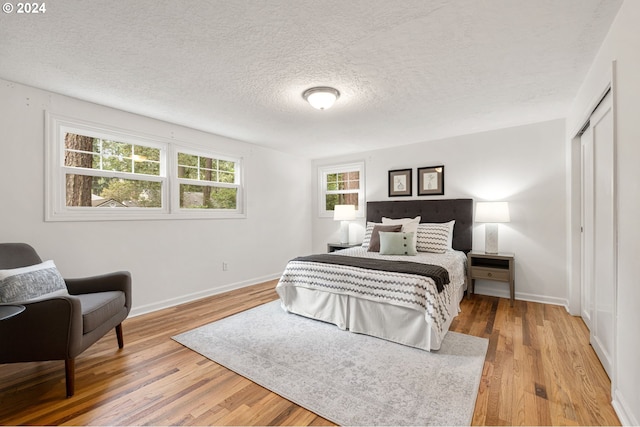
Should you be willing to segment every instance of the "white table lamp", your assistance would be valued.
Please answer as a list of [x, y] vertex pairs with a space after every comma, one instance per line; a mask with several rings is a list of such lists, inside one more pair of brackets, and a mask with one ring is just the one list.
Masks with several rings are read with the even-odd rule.
[[356, 219], [356, 214], [355, 205], [334, 205], [334, 215], [333, 219], [337, 221], [341, 221], [341, 239], [340, 243], [349, 243], [349, 221]]
[[508, 203], [506, 202], [476, 202], [475, 222], [485, 223], [485, 252], [489, 254], [498, 254], [498, 223], [510, 222], [510, 217]]

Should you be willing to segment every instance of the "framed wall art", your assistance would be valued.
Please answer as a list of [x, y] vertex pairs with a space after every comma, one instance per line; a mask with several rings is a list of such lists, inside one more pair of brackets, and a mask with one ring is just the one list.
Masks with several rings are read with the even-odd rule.
[[400, 169], [398, 170], [390, 170], [389, 172], [388, 193], [389, 197], [404, 196], [412, 196], [412, 169]]
[[433, 166], [418, 168], [418, 190], [417, 192], [418, 196], [437, 195], [444, 195], [444, 168], [443, 164], [438, 166]]

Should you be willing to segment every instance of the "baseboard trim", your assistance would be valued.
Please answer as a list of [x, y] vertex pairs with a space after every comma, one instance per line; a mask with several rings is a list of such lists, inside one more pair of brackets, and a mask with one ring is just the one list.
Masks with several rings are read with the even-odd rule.
[[[552, 297], [536, 294], [532, 294], [519, 292], [515, 292], [515, 299], [539, 303], [563, 306], [568, 310], [568, 300], [562, 298]], [[476, 285], [474, 292], [481, 295], [484, 295], [509, 299], [510, 297], [508, 289], [503, 290], [487, 287], [479, 287]]]
[[640, 425], [637, 419], [633, 415], [629, 407], [626, 403], [626, 401], [617, 389], [613, 393], [612, 405], [620, 421], [622, 426], [636, 426]]
[[210, 289], [173, 298], [168, 299], [161, 301], [132, 308], [129, 317], [134, 317], [171, 307], [227, 292], [280, 278], [281, 273], [259, 277], [240, 282], [233, 283]]

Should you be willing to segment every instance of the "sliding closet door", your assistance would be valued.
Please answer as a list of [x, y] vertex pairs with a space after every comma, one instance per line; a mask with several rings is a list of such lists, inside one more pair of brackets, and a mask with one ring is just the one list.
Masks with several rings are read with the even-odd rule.
[[591, 116], [589, 127], [580, 139], [583, 146], [583, 269], [583, 313], [585, 321], [591, 332], [591, 343], [607, 372], [611, 377], [614, 345], [614, 322], [616, 286], [615, 214], [614, 183], [614, 146], [613, 117], [611, 95], [608, 94]]
[[594, 309], [593, 305], [595, 289], [593, 280], [594, 274], [594, 189], [593, 130], [590, 126], [584, 132], [581, 138], [581, 156], [582, 174], [581, 178], [582, 202], [582, 208], [581, 212], [582, 218], [582, 239], [581, 264], [582, 268], [581, 275], [582, 282], [581, 289], [581, 315], [585, 323], [590, 330], [592, 329], [592, 318]]

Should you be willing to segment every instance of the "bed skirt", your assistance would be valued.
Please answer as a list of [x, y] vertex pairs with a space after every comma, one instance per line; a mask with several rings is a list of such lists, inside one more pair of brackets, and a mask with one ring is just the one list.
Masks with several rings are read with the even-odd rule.
[[[372, 301], [360, 298], [301, 287], [289, 287], [285, 288], [276, 288], [281, 300], [281, 305], [284, 311], [334, 324], [340, 329], [372, 336], [428, 351], [439, 349], [443, 338], [449, 328], [454, 316], [450, 317], [443, 326], [443, 331], [441, 335], [427, 323], [424, 312], [380, 302]], [[450, 301], [449, 313], [459, 313], [459, 303], [464, 295], [464, 284], [458, 288], [457, 297]]]

